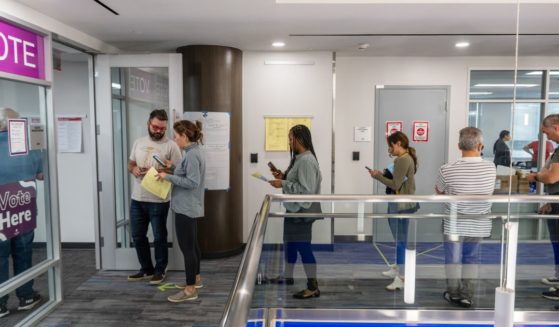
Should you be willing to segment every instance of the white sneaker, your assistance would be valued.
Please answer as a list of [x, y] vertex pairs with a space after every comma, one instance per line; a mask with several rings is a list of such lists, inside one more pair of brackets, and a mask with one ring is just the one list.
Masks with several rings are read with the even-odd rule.
[[555, 277], [548, 277], [546, 278], [542, 278], [541, 281], [544, 284], [552, 286], [556, 286], [559, 285], [559, 278]]
[[387, 277], [394, 278], [398, 276], [399, 276], [399, 269], [398, 265], [394, 264], [396, 265], [390, 265], [389, 268], [390, 266], [389, 270], [382, 272], [382, 275]]
[[404, 287], [404, 283], [403, 279], [398, 276], [396, 276], [393, 281], [392, 283], [387, 286], [386, 287], [387, 290], [390, 291], [402, 290]]

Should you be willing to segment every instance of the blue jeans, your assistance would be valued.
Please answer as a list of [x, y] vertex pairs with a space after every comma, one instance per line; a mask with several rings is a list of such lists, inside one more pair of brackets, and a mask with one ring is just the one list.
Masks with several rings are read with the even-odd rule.
[[482, 238], [476, 237], [467, 237], [461, 236], [456, 240], [451, 240], [446, 234], [444, 237], [445, 259], [445, 268], [447, 280], [447, 292], [454, 298], [466, 298], [471, 300], [474, 292], [475, 282], [478, 278], [479, 265], [481, 262], [481, 248], [480, 246]]
[[[9, 256], [12, 256], [14, 276], [19, 274], [32, 267], [32, 247], [34, 236], [34, 231], [30, 231], [30, 232], [14, 237], [6, 241], [0, 241], [0, 283], [6, 282], [9, 278]], [[16, 295], [21, 299], [27, 299], [32, 298], [34, 294], [33, 287], [33, 280], [30, 281], [16, 289]], [[8, 293], [0, 299], [0, 305], [6, 305], [8, 300]]]
[[[140, 271], [149, 275], [154, 274], [164, 274], [168, 263], [167, 229], [166, 224], [169, 207], [169, 202], [161, 203], [140, 202], [132, 199], [130, 211], [132, 237], [137, 254], [141, 267]], [[148, 227], [151, 222], [154, 238], [155, 258], [156, 264], [155, 269], [152, 263], [151, 256], [150, 245], [147, 236]]]
[[[394, 239], [396, 243], [396, 264], [400, 266], [401, 265], [405, 264], [405, 252], [407, 245], [408, 228], [409, 224], [409, 218], [389, 218], [388, 221], [391, 232]], [[397, 207], [398, 203], [388, 203], [388, 214], [400, 213], [405, 214], [409, 213], [413, 213], [418, 210], [414, 208], [411, 209], [398, 211]]]

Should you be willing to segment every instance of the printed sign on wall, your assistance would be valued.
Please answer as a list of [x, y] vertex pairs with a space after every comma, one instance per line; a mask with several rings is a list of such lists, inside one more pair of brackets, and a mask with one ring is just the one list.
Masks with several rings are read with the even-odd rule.
[[8, 119], [8, 135], [10, 155], [11, 156], [27, 155], [29, 150], [28, 146], [27, 125], [27, 119]]
[[400, 131], [400, 133], [403, 129], [403, 122], [401, 121], [387, 121], [386, 124], [386, 135], [387, 137], [395, 132]]
[[0, 185], [0, 241], [4, 241], [25, 233], [30, 231], [36, 228], [36, 218], [37, 214], [36, 199], [36, 185], [34, 181], [27, 182], [21, 181], [19, 182]]
[[311, 129], [311, 117], [265, 117], [265, 151], [289, 151], [288, 135], [291, 128], [296, 125], [304, 125]]
[[429, 132], [429, 122], [425, 121], [415, 121], [417, 122], [413, 122], [413, 141], [416, 142], [428, 142]]

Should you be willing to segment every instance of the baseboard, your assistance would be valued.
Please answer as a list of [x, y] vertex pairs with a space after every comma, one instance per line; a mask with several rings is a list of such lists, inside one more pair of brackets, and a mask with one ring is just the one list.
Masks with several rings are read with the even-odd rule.
[[371, 243], [373, 239], [374, 238], [370, 235], [364, 235], [364, 239], [359, 239], [358, 235], [334, 235], [334, 243], [349, 243], [364, 242]]
[[[64, 249], [95, 249], [95, 243], [91, 242], [62, 242], [61, 244], [61, 248]], [[33, 248], [46, 248], [46, 242], [34, 242], [33, 244]]]
[[[332, 252], [334, 251], [334, 244], [312, 244], [311, 246], [313, 251], [317, 251]], [[281, 243], [279, 244], [264, 244], [262, 250], [265, 251], [282, 251], [285, 244]]]

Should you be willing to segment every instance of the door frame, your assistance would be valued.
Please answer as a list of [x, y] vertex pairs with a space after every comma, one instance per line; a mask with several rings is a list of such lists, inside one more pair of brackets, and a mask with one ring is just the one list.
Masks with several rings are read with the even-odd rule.
[[[100, 253], [100, 270], [127, 270], [132, 262], [138, 265], [136, 254], [132, 254], [129, 248], [117, 248], [117, 237], [115, 219], [116, 206], [115, 201], [115, 174], [113, 164], [114, 160], [113, 147], [112, 95], [111, 86], [111, 68], [156, 67], [168, 68], [169, 78], [169, 123], [172, 124], [175, 118], [175, 112], [183, 112], [182, 54], [166, 53], [162, 54], [112, 55], [97, 55], [95, 59], [95, 83], [97, 148], [98, 181], [99, 217], [99, 226], [96, 238], [96, 247]], [[182, 265], [182, 256], [176, 251], [170, 251], [168, 267], [172, 269], [176, 266]], [[168, 232], [174, 244], [178, 244], [175, 240], [175, 235], [172, 230]]]

